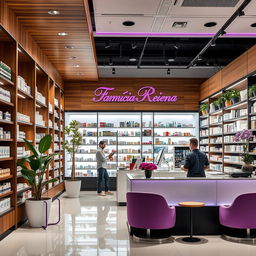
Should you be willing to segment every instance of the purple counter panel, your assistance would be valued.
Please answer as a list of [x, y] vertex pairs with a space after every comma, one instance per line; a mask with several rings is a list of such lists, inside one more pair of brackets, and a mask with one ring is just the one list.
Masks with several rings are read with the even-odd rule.
[[216, 205], [217, 198], [216, 197], [216, 180], [203, 180], [205, 181], [199, 180], [130, 180], [130, 191], [137, 192], [147, 192], [159, 194], [165, 197], [169, 205], [178, 205], [179, 202], [186, 201], [195, 201], [204, 202], [207, 206], [212, 206]]
[[242, 194], [249, 193], [256, 193], [256, 181], [254, 178], [253, 180], [249, 179], [247, 180], [217, 180], [217, 205], [229, 205], [233, 202], [236, 197]]
[[224, 204], [227, 205], [231, 204], [236, 197], [241, 194], [255, 192], [256, 194], [256, 180], [236, 180], [232, 179], [228, 180], [165, 180], [132, 180], [128, 179], [128, 190], [135, 192], [146, 192], [159, 194], [165, 197], [169, 205], [178, 205], [179, 202], [186, 201], [195, 201], [204, 202], [208, 206], [216, 206]]

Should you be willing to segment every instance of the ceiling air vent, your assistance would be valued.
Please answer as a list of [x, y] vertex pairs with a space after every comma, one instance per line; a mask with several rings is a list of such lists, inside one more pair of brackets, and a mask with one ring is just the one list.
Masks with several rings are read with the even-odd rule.
[[239, 0], [184, 0], [181, 6], [184, 7], [234, 7], [238, 4]]

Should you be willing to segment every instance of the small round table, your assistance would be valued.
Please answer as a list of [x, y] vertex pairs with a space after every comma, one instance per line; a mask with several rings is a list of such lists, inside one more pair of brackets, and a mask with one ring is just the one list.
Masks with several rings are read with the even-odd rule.
[[193, 210], [191, 209], [195, 208], [204, 207], [205, 205], [205, 203], [199, 202], [181, 202], [180, 201], [179, 206], [183, 207], [187, 207], [190, 208], [190, 236], [188, 237], [184, 237], [182, 240], [182, 241], [187, 242], [200, 242], [201, 240], [200, 238], [194, 237], [193, 236]]

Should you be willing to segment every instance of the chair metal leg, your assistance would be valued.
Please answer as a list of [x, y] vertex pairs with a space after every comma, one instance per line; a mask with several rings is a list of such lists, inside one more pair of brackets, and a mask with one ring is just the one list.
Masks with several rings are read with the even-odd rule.
[[232, 242], [243, 243], [256, 244], [256, 236], [252, 236], [251, 233], [251, 229], [246, 229], [246, 237], [238, 237], [226, 235], [224, 234], [221, 236], [224, 240]]
[[59, 198], [55, 199], [58, 200], [58, 221], [54, 223], [48, 223], [48, 205], [46, 201], [44, 201], [46, 212], [45, 216], [46, 216], [45, 222], [45, 226], [42, 226], [42, 228], [46, 230], [49, 225], [57, 225], [60, 221], [60, 217], [61, 219], [60, 214], [60, 200]]

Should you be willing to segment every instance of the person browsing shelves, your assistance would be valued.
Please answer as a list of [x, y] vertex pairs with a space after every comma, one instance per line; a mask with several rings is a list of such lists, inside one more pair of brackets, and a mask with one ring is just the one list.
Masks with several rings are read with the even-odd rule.
[[[113, 195], [113, 193], [109, 191], [109, 177], [106, 167], [107, 169], [107, 160], [113, 160], [112, 158], [115, 152], [110, 153], [107, 157], [106, 155], [105, 157], [104, 150], [106, 146], [106, 142], [104, 141], [100, 141], [99, 143], [99, 147], [96, 153], [97, 169], [97, 192], [99, 196]], [[102, 190], [102, 186], [104, 182], [104, 193]]]
[[187, 172], [187, 177], [206, 177], [205, 172], [205, 170], [209, 168], [209, 164], [208, 159], [205, 153], [201, 152], [198, 148], [198, 140], [195, 138], [191, 138], [190, 141], [190, 147], [191, 153], [189, 153], [186, 157], [184, 166], [180, 166], [182, 170]]

